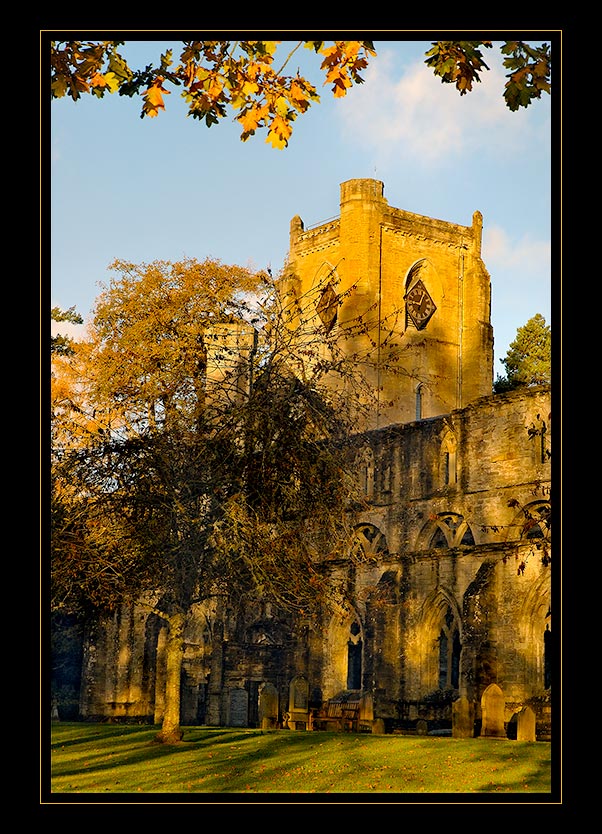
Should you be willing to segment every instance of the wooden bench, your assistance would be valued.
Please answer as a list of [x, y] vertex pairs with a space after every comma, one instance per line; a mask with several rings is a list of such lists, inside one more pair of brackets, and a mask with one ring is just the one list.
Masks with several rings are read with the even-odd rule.
[[329, 701], [325, 712], [318, 714], [314, 721], [314, 725], [317, 729], [326, 730], [343, 731], [347, 732], [358, 731], [359, 721], [359, 702]]

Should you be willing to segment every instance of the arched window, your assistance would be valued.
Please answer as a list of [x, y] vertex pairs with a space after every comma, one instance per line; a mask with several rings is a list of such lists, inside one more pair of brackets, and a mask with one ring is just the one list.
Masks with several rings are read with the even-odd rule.
[[337, 320], [338, 300], [338, 296], [331, 282], [329, 282], [322, 292], [316, 306], [318, 314], [326, 330], [326, 334], [330, 332]]
[[347, 659], [348, 657], [347, 672], [347, 689], [352, 690], [357, 690], [362, 688], [361, 680], [362, 676], [362, 650], [361, 629], [356, 620], [351, 625], [349, 633]]
[[360, 546], [364, 556], [368, 558], [375, 558], [388, 552], [388, 547], [386, 538], [382, 532], [374, 525], [369, 523], [364, 523], [355, 526], [355, 535], [356, 541]]
[[546, 624], [545, 630], [543, 635], [544, 639], [544, 689], [551, 689], [552, 658], [551, 632], [549, 624]]
[[449, 486], [457, 483], [457, 443], [454, 434], [449, 430], [445, 435], [441, 443], [440, 462], [440, 472], [441, 482], [443, 486]]
[[428, 544], [428, 548], [443, 548], [441, 549], [454, 548], [460, 546], [473, 546], [475, 542], [471, 528], [465, 520], [463, 516], [455, 513], [441, 513], [429, 524], [434, 526], [427, 527], [423, 532], [428, 534], [429, 529], [432, 530]]
[[518, 501], [514, 500], [508, 503], [508, 506], [520, 508], [507, 528], [506, 541], [517, 539], [538, 540], [537, 547], [541, 544], [545, 550], [551, 538], [551, 505], [549, 501], [535, 501], [521, 507]]
[[319, 294], [316, 300], [316, 311], [325, 329], [326, 334], [330, 333], [337, 321], [337, 316], [340, 299], [337, 290], [339, 279], [336, 267], [326, 261], [321, 264], [316, 274], [313, 284], [314, 288]]
[[461, 646], [458, 627], [450, 607], [448, 606], [439, 636], [439, 689], [449, 688], [458, 689], [459, 685], [460, 658]]
[[535, 502], [526, 506], [523, 511], [524, 519], [521, 532], [521, 538], [534, 539], [547, 539], [550, 537], [551, 507], [549, 502]]

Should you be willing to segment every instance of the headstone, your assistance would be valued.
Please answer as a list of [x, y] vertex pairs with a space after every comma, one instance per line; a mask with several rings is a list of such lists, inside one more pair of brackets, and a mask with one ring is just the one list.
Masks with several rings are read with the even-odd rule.
[[534, 711], [529, 706], [525, 706], [517, 715], [517, 741], [527, 741], [531, 742], [536, 740], [536, 719]]
[[242, 688], [233, 688], [229, 694], [229, 719], [228, 726], [245, 727], [248, 725], [248, 694], [246, 690]]
[[291, 710], [307, 710], [308, 704], [308, 700], [309, 688], [307, 680], [303, 677], [296, 677], [291, 681], [290, 688], [290, 701], [289, 705]]
[[305, 729], [309, 729], [309, 685], [307, 679], [303, 676], [297, 676], [291, 680], [289, 688], [289, 715], [288, 724], [289, 728], [298, 730]]
[[505, 701], [503, 693], [500, 687], [496, 684], [490, 684], [483, 693], [481, 700], [481, 711], [482, 715], [481, 736], [485, 737], [502, 738], [506, 738], [504, 723]]
[[416, 723], [416, 732], [420, 735], [426, 735], [428, 731], [428, 722], [424, 719], [419, 719]]
[[385, 724], [383, 719], [374, 719], [372, 726], [372, 734], [385, 734]]
[[278, 693], [274, 685], [270, 683], [265, 683], [260, 687], [259, 695], [258, 716], [261, 729], [275, 729], [278, 725]]
[[468, 700], [467, 696], [463, 696], [452, 703], [452, 736], [455, 738], [470, 738], [474, 736], [474, 726], [475, 710], [474, 703]]

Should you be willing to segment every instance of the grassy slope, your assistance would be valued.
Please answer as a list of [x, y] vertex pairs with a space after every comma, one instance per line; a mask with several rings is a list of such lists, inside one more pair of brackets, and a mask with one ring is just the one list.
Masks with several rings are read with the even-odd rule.
[[[258, 730], [193, 727], [185, 728], [183, 743], [170, 747], [152, 742], [158, 728], [144, 726], [101, 725], [58, 723], [52, 725], [51, 757], [48, 772], [51, 802], [60, 794], [162, 794], [229, 793], [252, 794], [292, 793], [447, 794], [551, 794], [551, 744], [543, 742], [532, 743], [492, 739], [456, 739], [441, 737], [278, 731], [263, 733]], [[42, 749], [42, 762], [46, 763], [46, 751]]]

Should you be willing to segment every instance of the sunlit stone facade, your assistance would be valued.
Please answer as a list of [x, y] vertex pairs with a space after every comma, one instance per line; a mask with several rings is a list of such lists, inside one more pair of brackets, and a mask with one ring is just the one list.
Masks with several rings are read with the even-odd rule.
[[[359, 338], [378, 345], [382, 321], [397, 322], [385, 351], [398, 352], [411, 375], [389, 372], [383, 353], [368, 366], [367, 377], [380, 390], [379, 403], [361, 435], [355, 468], [369, 503], [356, 527], [359, 558], [329, 564], [332, 577], [353, 590], [354, 607], [345, 614], [311, 623], [290, 621], [260, 602], [242, 612], [200, 607], [190, 613], [186, 634], [181, 717], [183, 724], [345, 729], [346, 723], [328, 719], [330, 704], [359, 703], [351, 729], [376, 732], [451, 732], [453, 705], [460, 697], [468, 701], [471, 734], [481, 732], [482, 699], [492, 684], [503, 692], [503, 724], [511, 735], [514, 717], [527, 705], [535, 711], [537, 738], [549, 738], [551, 722], [552, 632], [551, 601], [554, 570], [550, 544], [551, 400], [548, 386], [492, 395], [493, 355], [489, 276], [481, 258], [482, 217], [475, 211], [470, 227], [448, 223], [389, 207], [379, 180], [352, 180], [341, 185], [341, 216], [308, 230], [297, 216], [291, 223], [290, 255], [285, 272], [285, 287], [303, 296], [326, 277], [335, 296], [354, 286], [334, 315], [328, 294], [315, 311], [330, 326], [343, 328], [350, 318], [375, 312], [369, 332]], [[85, 646], [80, 711], [83, 718], [161, 722], [163, 703], [165, 629], [143, 604], [120, 610], [110, 621], [90, 624]]]

